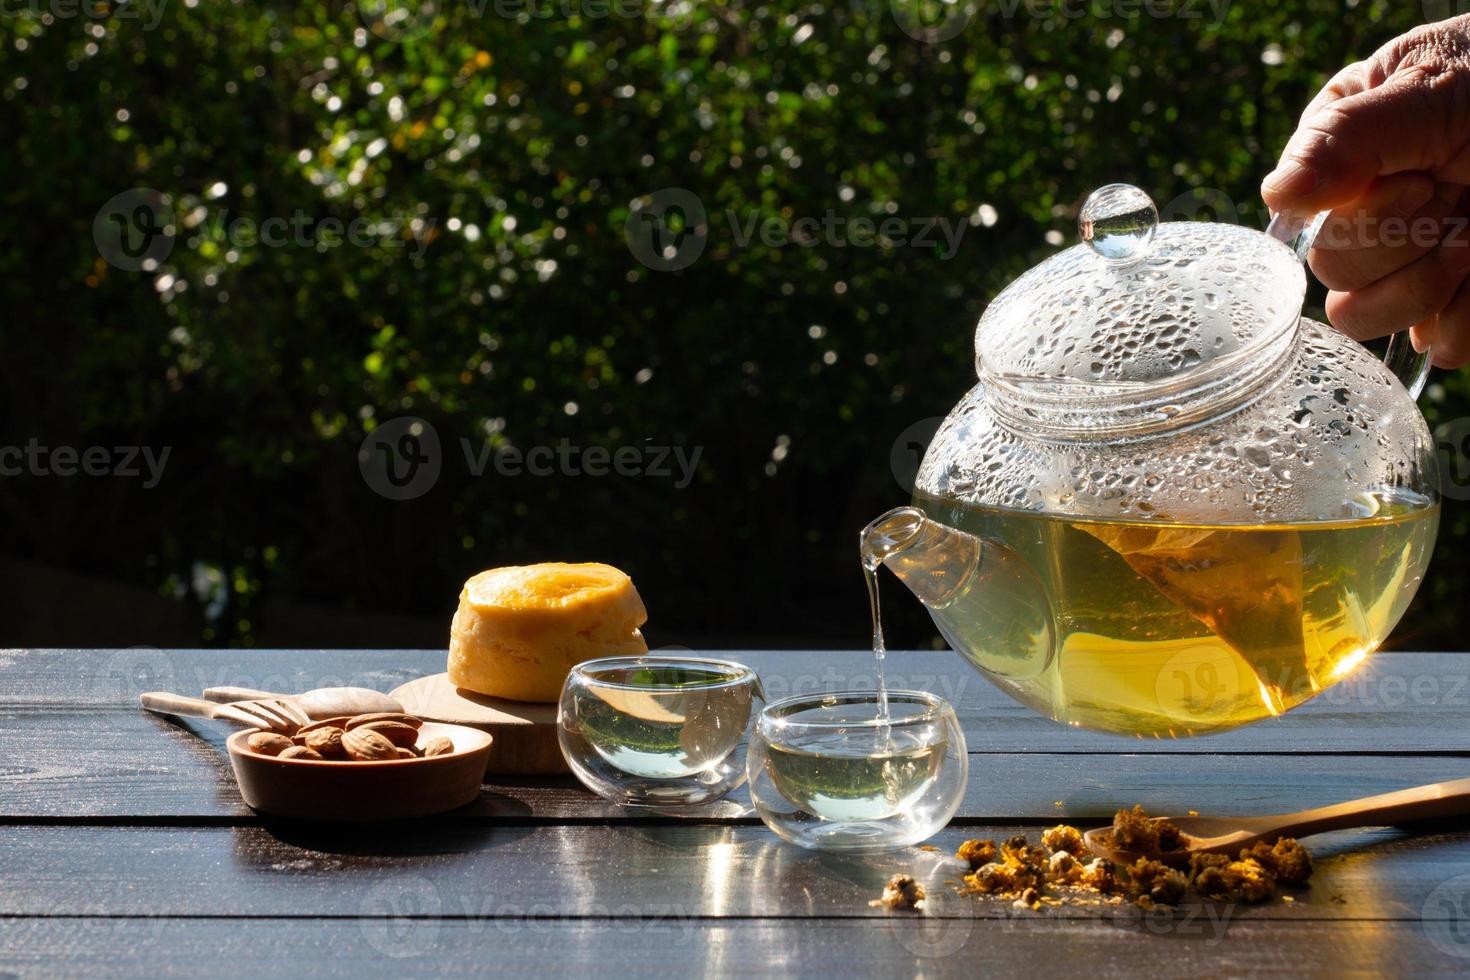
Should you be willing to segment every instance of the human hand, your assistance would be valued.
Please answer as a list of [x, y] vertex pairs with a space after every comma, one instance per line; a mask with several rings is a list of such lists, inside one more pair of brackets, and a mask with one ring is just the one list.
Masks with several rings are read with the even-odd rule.
[[1414, 30], [1386, 44], [1371, 57], [1340, 70], [1307, 107], [1276, 168], [1262, 183], [1262, 196], [1269, 209], [1305, 215], [1332, 209], [1308, 257], [1312, 270], [1330, 290], [1326, 306], [1329, 321], [1352, 337], [1366, 339], [1409, 329], [1415, 349], [1433, 348], [1435, 365], [1453, 369], [1470, 362], [1470, 156], [1470, 14]]

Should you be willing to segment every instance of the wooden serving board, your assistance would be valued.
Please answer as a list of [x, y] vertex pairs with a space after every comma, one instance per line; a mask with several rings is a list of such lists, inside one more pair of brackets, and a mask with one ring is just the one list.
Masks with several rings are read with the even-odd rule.
[[458, 688], [451, 683], [446, 672], [415, 679], [394, 689], [391, 694], [410, 713], [429, 721], [468, 726], [490, 733], [494, 739], [485, 771], [496, 774], [545, 774], [569, 772], [559, 747], [556, 722], [557, 708], [555, 704], [528, 703], [490, 697]]

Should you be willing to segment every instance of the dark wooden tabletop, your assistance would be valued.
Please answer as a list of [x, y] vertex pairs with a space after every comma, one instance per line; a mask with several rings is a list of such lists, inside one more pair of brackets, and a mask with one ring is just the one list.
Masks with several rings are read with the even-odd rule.
[[[611, 808], [568, 779], [493, 779], [472, 807], [437, 819], [384, 827], [314, 826], [263, 819], [241, 803], [215, 724], [170, 722], [136, 708], [140, 691], [232, 685], [291, 692], [344, 683], [386, 689], [444, 667], [442, 651], [0, 650], [0, 977], [99, 974], [110, 976], [421, 976], [515, 971], [522, 976], [557, 976], [594, 969], [607, 976], [954, 974], [1213, 976], [1263, 973], [1461, 975], [1470, 970], [1470, 825], [1340, 832], [1310, 839], [1318, 870], [1306, 891], [1258, 906], [1190, 905], [1171, 913], [1124, 906], [1016, 910], [1006, 901], [957, 895], [952, 850], [968, 836], [1001, 837], [1065, 820], [1096, 825], [1120, 805], [1142, 802], [1153, 812], [1264, 813], [1302, 808], [1470, 774], [1470, 655], [1381, 653], [1345, 682], [1285, 717], [1207, 739], [1130, 741], [1066, 729], [1009, 701], [952, 653], [892, 653], [890, 683], [937, 692], [957, 705], [970, 750], [970, 787], [956, 820], [923, 848], [859, 857], [808, 852], [781, 842], [749, 811], [743, 790], [718, 812], [690, 821]], [[756, 667], [770, 695], [873, 685], [870, 654], [763, 651], [725, 655]], [[930, 909], [902, 915], [868, 907], [889, 874], [903, 869], [929, 885]]]

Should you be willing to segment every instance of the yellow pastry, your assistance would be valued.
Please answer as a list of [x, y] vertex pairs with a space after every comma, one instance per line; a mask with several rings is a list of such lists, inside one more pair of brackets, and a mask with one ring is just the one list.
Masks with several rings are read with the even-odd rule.
[[598, 657], [645, 654], [648, 650], [639, 628], [647, 619], [646, 610], [628, 574], [606, 564], [546, 563], [488, 569], [466, 582], [451, 629], [447, 675], [456, 686], [485, 695], [523, 701], [555, 703], [571, 666]]

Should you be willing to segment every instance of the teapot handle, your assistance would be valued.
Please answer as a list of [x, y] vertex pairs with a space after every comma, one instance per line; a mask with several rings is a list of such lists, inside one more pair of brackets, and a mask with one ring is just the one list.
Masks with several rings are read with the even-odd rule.
[[[1428, 348], [1421, 352], [1415, 350], [1409, 336], [1409, 330], [1391, 335], [1383, 359], [1388, 368], [1402, 383], [1412, 398], [1417, 399], [1425, 386], [1432, 362], [1432, 350]], [[1266, 234], [1289, 246], [1305, 266], [1313, 242], [1328, 216], [1328, 212], [1324, 211], [1307, 217], [1287, 212], [1280, 212], [1272, 217], [1266, 229]]]

